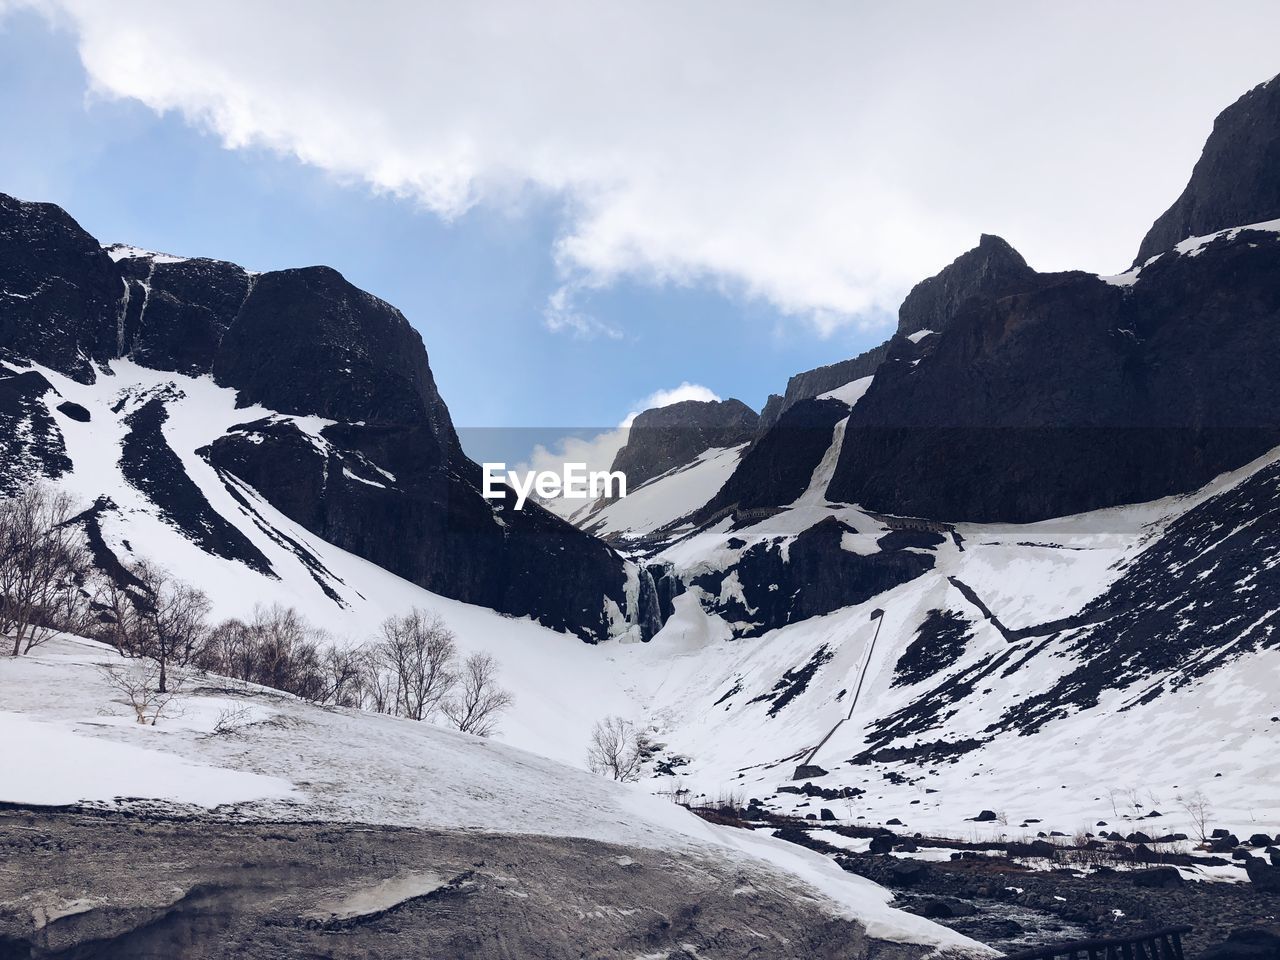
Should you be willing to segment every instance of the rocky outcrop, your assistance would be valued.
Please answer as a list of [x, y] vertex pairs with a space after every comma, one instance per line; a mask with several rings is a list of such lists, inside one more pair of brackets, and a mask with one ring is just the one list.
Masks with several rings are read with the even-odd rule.
[[128, 286], [122, 314], [118, 352], [149, 368], [198, 375], [209, 372], [223, 338], [248, 297], [254, 278], [239, 265], [202, 258], [184, 259], [152, 255], [119, 246], [106, 248], [116, 260]]
[[1037, 282], [1037, 275], [1008, 243], [999, 237], [984, 234], [975, 248], [963, 254], [938, 274], [917, 284], [908, 295], [899, 309], [899, 320], [895, 337], [855, 357], [800, 373], [790, 378], [784, 395], [770, 395], [761, 416], [757, 435], [762, 436], [777, 423], [783, 413], [802, 400], [815, 398], [851, 382], [874, 374], [891, 353], [905, 347], [905, 339], [922, 331], [939, 332], [946, 329], [965, 302], [973, 298], [995, 299], [1028, 289]]
[[855, 357], [800, 373], [790, 377], [784, 395], [770, 395], [759, 420], [757, 435], [762, 436], [777, 423], [782, 414], [802, 400], [815, 398], [851, 382], [873, 374], [889, 353], [890, 343], [886, 342]]
[[117, 326], [124, 284], [118, 269], [99, 244], [64, 211], [53, 204], [24, 202], [0, 193], [0, 358], [33, 360], [85, 383], [94, 382], [94, 364], [116, 355]]
[[848, 415], [849, 406], [835, 399], [809, 399], [797, 403], [780, 418], [779, 422], [749, 449], [733, 474], [713, 499], [698, 512], [697, 519], [706, 520], [732, 508], [774, 507], [791, 503], [807, 490], [815, 470], [830, 446], [836, 424]]
[[1280, 383], [1274, 378], [1276, 317], [1280, 316], [1280, 233], [1250, 231], [1218, 239], [1195, 254], [1167, 256], [1146, 267], [1131, 285], [1116, 285], [1082, 273], [1039, 275], [1032, 290], [998, 299], [970, 299], [924, 357], [890, 356], [851, 415], [829, 497], [878, 510], [945, 520], [1031, 521], [1189, 491], [1280, 443]]
[[1157, 219], [1141, 243], [1134, 265], [1143, 263], [1189, 237], [1206, 235], [1226, 228], [1280, 219], [1280, 77], [1251, 90], [1219, 115], [1186, 187], [1171, 207]]
[[899, 310], [898, 334], [906, 336], [926, 329], [938, 332], [946, 329], [964, 304], [974, 298], [993, 300], [1026, 290], [1036, 282], [1037, 275], [1015, 249], [998, 236], [982, 234], [978, 246], [963, 254], [936, 275], [920, 282], [908, 293]]
[[50, 394], [57, 396], [54, 388], [43, 375], [35, 371], [9, 372], [0, 366], [0, 495], [12, 493], [21, 486], [39, 477], [55, 478], [69, 471], [72, 465], [66, 454], [64, 438], [46, 402]]
[[[0, 357], [18, 369], [29, 360], [88, 383], [119, 356], [153, 369], [212, 378], [237, 392], [240, 406], [256, 405], [283, 416], [250, 418], [203, 450], [246, 515], [226, 519], [212, 508], [164, 437], [165, 404], [181, 396], [161, 390], [128, 416], [120, 463], [127, 479], [150, 499], [164, 518], [205, 550], [271, 576], [270, 564], [237, 526], [251, 511], [237, 485], [248, 484], [277, 509], [318, 536], [438, 593], [598, 640], [617, 630], [628, 612], [628, 577], [636, 575], [612, 549], [531, 503], [516, 512], [514, 503], [484, 499], [479, 468], [462, 451], [446, 405], [437, 390], [421, 338], [397, 309], [352, 285], [330, 267], [312, 267], [253, 275], [233, 264], [207, 259], [182, 259], [118, 246], [105, 251], [59, 208], [0, 197]], [[0, 379], [0, 423], [15, 423], [0, 472], [0, 487], [70, 469], [46, 396], [54, 388], [34, 371]], [[756, 415], [727, 403], [722, 430], [690, 431], [711, 440], [749, 436]], [[658, 626], [646, 615], [641, 633], [650, 636]], [[295, 417], [314, 418], [304, 431]]]
[[755, 434], [758, 418], [754, 411], [739, 400], [732, 399], [725, 401], [684, 401], [645, 411], [636, 416], [628, 432], [627, 442], [616, 454], [611, 469], [626, 473], [628, 489], [633, 489], [650, 479], [691, 462], [708, 449], [730, 447], [749, 441]]
[[[739, 635], [751, 636], [853, 605], [921, 576], [935, 565], [928, 544], [916, 543], [909, 548], [884, 542], [879, 550], [866, 555], [843, 548], [845, 537], [859, 531], [834, 517], [828, 517], [785, 543], [760, 542], [746, 549], [730, 569], [696, 576], [691, 583], [721, 600], [714, 602], [715, 612], [734, 624]], [[733, 578], [735, 589], [724, 589], [725, 578]]]

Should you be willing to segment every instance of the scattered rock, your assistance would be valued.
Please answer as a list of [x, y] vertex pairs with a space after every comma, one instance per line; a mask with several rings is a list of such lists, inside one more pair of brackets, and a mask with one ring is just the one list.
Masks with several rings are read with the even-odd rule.
[[1158, 867], [1146, 870], [1136, 871], [1131, 874], [1132, 881], [1135, 886], [1147, 888], [1165, 889], [1178, 887], [1182, 886], [1185, 882], [1178, 870], [1173, 867]]
[[871, 838], [869, 848], [869, 852], [873, 854], [883, 854], [891, 852], [897, 839], [891, 834], [881, 834]]
[[977, 910], [974, 905], [965, 901], [947, 897], [931, 898], [918, 901], [909, 906], [910, 911], [924, 917], [935, 919], [949, 919], [976, 915]]
[[1211, 946], [1201, 953], [1201, 960], [1280, 960], [1280, 926], [1272, 926], [1237, 929], [1230, 934], [1225, 942]]
[[1280, 865], [1270, 864], [1260, 858], [1252, 857], [1245, 861], [1246, 872], [1253, 885], [1261, 892], [1275, 894], [1280, 894]]

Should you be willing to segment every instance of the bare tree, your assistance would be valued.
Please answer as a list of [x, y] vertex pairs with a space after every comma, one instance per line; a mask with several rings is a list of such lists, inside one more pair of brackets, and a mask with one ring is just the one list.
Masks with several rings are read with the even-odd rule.
[[615, 781], [634, 782], [640, 778], [645, 742], [643, 735], [638, 732], [634, 724], [618, 716], [608, 716], [594, 725], [587, 755], [589, 768], [595, 773], [612, 777]]
[[147, 603], [142, 583], [133, 581], [127, 570], [130, 582], [123, 583], [105, 572], [100, 572], [93, 577], [90, 604], [93, 615], [87, 633], [95, 639], [113, 646], [124, 656], [141, 657], [146, 627], [139, 611]]
[[1213, 815], [1209, 800], [1202, 791], [1197, 791], [1191, 794], [1177, 797], [1176, 800], [1189, 817], [1198, 839], [1202, 842], [1209, 840], [1209, 829], [1208, 824]]
[[457, 682], [455, 637], [440, 617], [413, 608], [408, 614], [384, 620], [374, 648], [396, 682], [396, 712], [415, 720], [423, 721], [434, 715]]
[[61, 634], [82, 628], [86, 624], [87, 592], [83, 589], [90, 565], [80, 530], [72, 523], [77, 512], [71, 497], [39, 482], [0, 502], [0, 634], [8, 634], [13, 641], [12, 656], [17, 656]]
[[366, 668], [366, 658], [359, 650], [330, 643], [323, 651], [321, 656], [325, 687], [323, 701], [339, 706], [358, 708], [362, 706], [364, 673]]
[[388, 668], [382, 655], [375, 647], [361, 648], [362, 669], [359, 685], [360, 708], [383, 714], [392, 714], [396, 713], [398, 682], [392, 671]]
[[497, 684], [497, 662], [491, 655], [476, 653], [467, 657], [463, 664], [458, 692], [445, 700], [442, 705], [443, 713], [459, 731], [483, 737], [491, 735], [495, 728], [500, 715], [512, 702], [512, 695]]
[[173, 577], [165, 570], [147, 561], [142, 561], [132, 567], [130, 572], [142, 585], [144, 599], [140, 599], [137, 608], [143, 628], [140, 639], [140, 654], [156, 661], [159, 667], [157, 688], [160, 695], [168, 692], [169, 675], [172, 668], [182, 668], [197, 660], [210, 631], [207, 620], [212, 605], [203, 591]]

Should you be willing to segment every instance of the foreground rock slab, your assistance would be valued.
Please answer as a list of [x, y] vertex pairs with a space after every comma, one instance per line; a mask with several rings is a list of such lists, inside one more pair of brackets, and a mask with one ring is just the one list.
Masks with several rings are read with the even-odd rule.
[[340, 825], [218, 823], [205, 819], [144, 819], [126, 815], [28, 808], [0, 811], [0, 958], [153, 958], [467, 958], [685, 957], [856, 958], [918, 960], [929, 948], [873, 940], [858, 923], [832, 918], [823, 905], [765, 885], [737, 868], [697, 855], [631, 848], [586, 840]]

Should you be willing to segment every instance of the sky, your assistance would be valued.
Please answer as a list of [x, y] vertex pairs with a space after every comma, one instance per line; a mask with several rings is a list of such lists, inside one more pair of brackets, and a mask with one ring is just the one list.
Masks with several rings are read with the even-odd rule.
[[231, 260], [257, 270], [324, 262], [401, 309], [424, 337], [440, 388], [473, 456], [622, 424], [635, 411], [669, 397], [738, 397], [757, 409], [796, 372], [849, 357], [886, 339], [904, 293], [990, 232], [1006, 237], [1038, 269], [1124, 270], [1149, 224], [1178, 194], [1218, 111], [1279, 69], [1280, 5], [1269, 3], [908, 3], [612, 2], [349, 3], [224, 0], [218, 4], [77, 0], [0, 0], [0, 192], [61, 204], [100, 240]]

